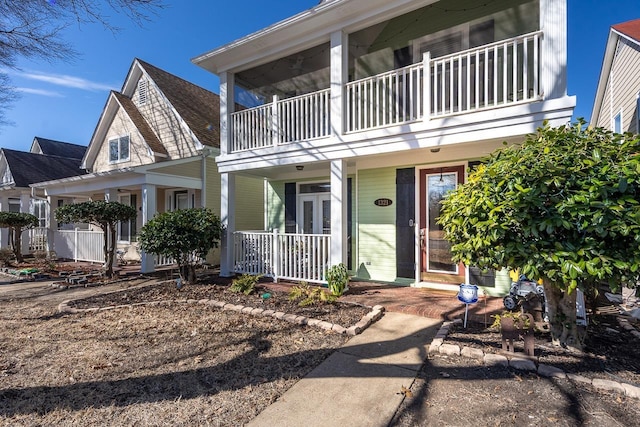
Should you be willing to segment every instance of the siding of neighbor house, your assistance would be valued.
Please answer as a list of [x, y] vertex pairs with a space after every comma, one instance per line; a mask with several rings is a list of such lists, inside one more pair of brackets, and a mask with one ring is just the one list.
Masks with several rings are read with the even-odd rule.
[[285, 227], [285, 181], [271, 181], [268, 186], [266, 195], [267, 201], [267, 230], [279, 229], [284, 233]]
[[356, 220], [357, 224], [358, 254], [354, 267], [356, 267], [358, 277], [365, 278], [374, 277], [378, 280], [393, 282], [396, 278], [396, 252], [395, 248], [396, 232], [396, 215], [395, 206], [379, 207], [374, 205], [375, 200], [381, 198], [387, 198], [397, 201], [395, 184], [396, 174], [396, 168], [377, 169], [362, 170], [358, 171], [357, 185], [358, 215]]
[[626, 39], [620, 38], [615, 54], [608, 82], [605, 91], [602, 104], [598, 113], [596, 126], [612, 129], [613, 118], [622, 111], [622, 130], [637, 133], [637, 97], [640, 92], [640, 73], [637, 69], [640, 65], [640, 48]]
[[139, 110], [160, 141], [171, 141], [171, 144], [165, 144], [170, 159], [190, 157], [198, 154], [192, 135], [184, 123], [179, 118], [172, 108], [167, 108], [167, 103], [158, 90], [153, 82], [149, 80], [147, 96], [147, 100], [144, 105], [140, 105], [139, 93], [137, 89], [132, 98], [133, 103], [137, 106]]
[[[96, 172], [100, 172], [153, 163], [154, 159], [154, 155], [149, 155], [149, 151], [147, 146], [136, 127], [121, 107], [116, 114], [107, 132], [105, 137], [101, 143], [99, 151], [92, 166], [92, 170]], [[128, 135], [130, 139], [130, 159], [126, 161], [114, 163], [109, 163], [109, 140], [118, 137], [126, 136]]]

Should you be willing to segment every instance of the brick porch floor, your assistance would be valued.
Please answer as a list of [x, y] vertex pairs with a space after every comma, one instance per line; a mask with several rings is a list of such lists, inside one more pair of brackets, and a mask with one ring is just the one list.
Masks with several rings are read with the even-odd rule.
[[[369, 282], [351, 281], [349, 285], [349, 291], [339, 299], [343, 301], [353, 302], [369, 306], [380, 305], [384, 306], [388, 311], [397, 312], [445, 320], [464, 319], [465, 305], [457, 299], [457, 292], [384, 284]], [[468, 316], [468, 321], [489, 324], [494, 323], [491, 315], [501, 313], [504, 309], [502, 298], [485, 296], [480, 293], [478, 302], [469, 305]], [[268, 288], [276, 290], [287, 291], [294, 284], [282, 282], [280, 283], [262, 283]]]

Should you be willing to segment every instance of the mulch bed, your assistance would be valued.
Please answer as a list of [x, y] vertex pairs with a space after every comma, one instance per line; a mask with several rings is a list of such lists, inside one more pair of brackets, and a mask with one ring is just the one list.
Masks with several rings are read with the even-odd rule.
[[[599, 378], [628, 383], [640, 386], [640, 359], [638, 352], [640, 341], [629, 332], [619, 327], [616, 316], [610, 315], [597, 315], [590, 318], [584, 352], [575, 352], [552, 345], [549, 330], [537, 329], [535, 333], [535, 356], [539, 362], [560, 368], [569, 373], [574, 373], [591, 378]], [[488, 328], [483, 324], [469, 323], [466, 329], [461, 325], [457, 325], [451, 330], [444, 342], [462, 347], [469, 347], [482, 349], [486, 353], [502, 353], [502, 338], [499, 330]], [[514, 342], [515, 353], [524, 354], [524, 344], [522, 340]]]
[[[284, 312], [316, 319], [340, 325], [347, 328], [356, 324], [369, 312], [370, 308], [355, 304], [336, 302], [332, 304], [318, 304], [302, 307], [296, 302], [290, 301], [286, 292], [269, 289], [266, 283], [257, 284], [255, 292], [249, 295], [229, 291], [229, 280], [212, 276], [201, 281], [194, 285], [187, 285], [178, 289], [173, 281], [167, 281], [152, 285], [106, 294], [94, 296], [89, 298], [70, 302], [69, 307], [83, 309], [123, 305], [145, 302], [181, 300], [189, 299], [198, 300], [207, 299], [223, 301], [233, 304]], [[264, 298], [263, 294], [269, 294], [269, 298]]]

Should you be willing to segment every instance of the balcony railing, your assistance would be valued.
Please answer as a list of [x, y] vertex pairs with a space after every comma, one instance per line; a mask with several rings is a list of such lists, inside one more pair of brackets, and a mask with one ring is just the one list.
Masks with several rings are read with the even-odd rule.
[[258, 275], [262, 275], [276, 279], [283, 279], [303, 281], [315, 283], [326, 283], [325, 275], [329, 260], [330, 236], [322, 234], [282, 234], [275, 230], [274, 232], [258, 231], [254, 232], [246, 231], [234, 232], [234, 272]]
[[[433, 59], [426, 53], [423, 62], [345, 84], [343, 119], [346, 132], [355, 132], [428, 120], [449, 115], [460, 114], [539, 100], [542, 96], [540, 69], [542, 31], [532, 33]], [[283, 100], [274, 97], [272, 103], [232, 114], [232, 142], [229, 152], [238, 152], [324, 138], [330, 136], [330, 90], [324, 90]]]
[[324, 90], [279, 101], [275, 96], [272, 103], [237, 112], [232, 115], [233, 141], [232, 152], [236, 152], [320, 138], [328, 136], [330, 123], [329, 90]]

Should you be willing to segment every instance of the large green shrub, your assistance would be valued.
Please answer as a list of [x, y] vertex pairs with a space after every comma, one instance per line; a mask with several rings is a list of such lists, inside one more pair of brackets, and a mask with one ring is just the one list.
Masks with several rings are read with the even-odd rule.
[[615, 290], [623, 283], [636, 285], [640, 270], [640, 141], [637, 136], [615, 134], [600, 128], [586, 128], [582, 122], [555, 128], [545, 125], [520, 145], [508, 147], [498, 151], [469, 175], [467, 182], [449, 194], [442, 203], [442, 213], [439, 219], [452, 246], [453, 260], [485, 268], [501, 268], [518, 269], [529, 278], [542, 279], [547, 299], [552, 335], [556, 343], [568, 346], [581, 347], [584, 336], [576, 329], [575, 289], [580, 288], [587, 292], [600, 282], [606, 282]]
[[171, 257], [179, 266], [181, 278], [185, 283], [194, 283], [196, 279], [195, 274], [196, 266], [206, 257], [210, 250], [218, 246], [223, 229], [220, 219], [208, 208], [193, 208], [173, 211], [158, 214], [143, 226], [138, 237], [140, 247], [144, 252]]

